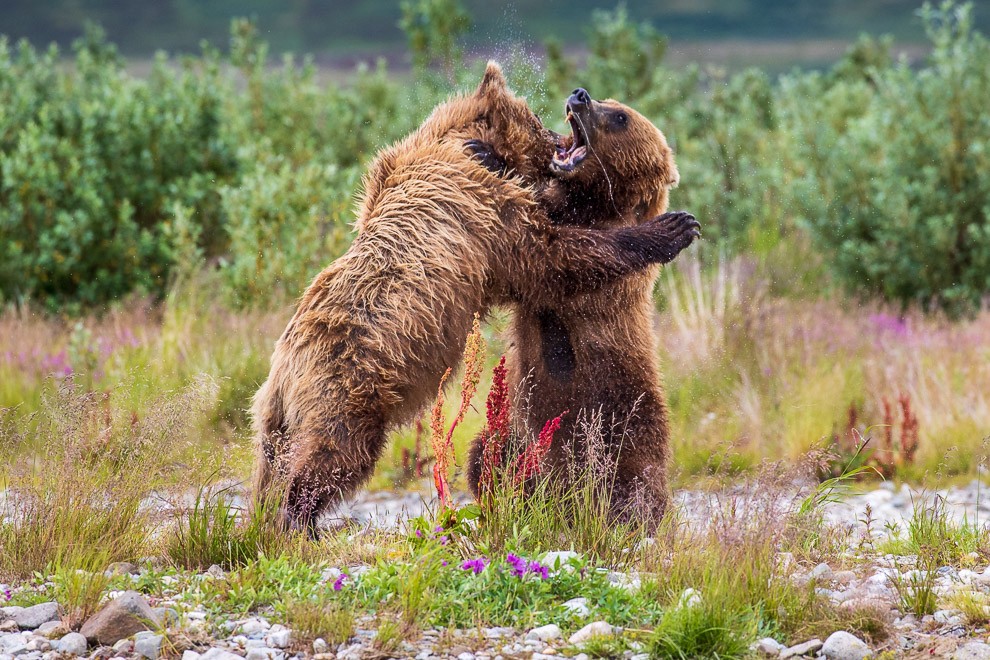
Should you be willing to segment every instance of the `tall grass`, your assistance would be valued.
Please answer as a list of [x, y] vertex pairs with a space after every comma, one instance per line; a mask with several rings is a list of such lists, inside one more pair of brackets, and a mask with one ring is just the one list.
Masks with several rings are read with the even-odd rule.
[[190, 432], [216, 395], [216, 385], [202, 378], [180, 391], [162, 393], [143, 416], [119, 404], [113, 391], [96, 392], [83, 390], [71, 380], [63, 381], [55, 392], [43, 396], [40, 409], [26, 417], [17, 410], [4, 410], [0, 424], [0, 449], [5, 467], [2, 477], [7, 496], [0, 502], [0, 574], [23, 578], [50, 567], [94, 569], [93, 562], [135, 560], [146, 551], [157, 521], [149, 500], [174, 483], [177, 472], [187, 478], [197, 470], [181, 460], [189, 455]]

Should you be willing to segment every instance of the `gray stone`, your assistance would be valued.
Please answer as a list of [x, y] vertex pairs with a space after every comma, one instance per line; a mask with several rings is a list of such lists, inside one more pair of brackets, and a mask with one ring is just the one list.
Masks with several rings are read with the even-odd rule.
[[813, 654], [823, 647], [823, 642], [818, 639], [813, 639], [808, 641], [788, 648], [782, 651], [780, 655], [781, 660], [785, 660], [788, 658], [804, 656]]
[[14, 634], [0, 635], [0, 652], [11, 653], [10, 649], [26, 645], [28, 638], [26, 634], [22, 633], [16, 633]]
[[244, 660], [242, 656], [236, 654], [224, 649], [213, 647], [200, 656], [199, 660]]
[[200, 660], [201, 654], [195, 651], [189, 650], [185, 650], [182, 655], [181, 660]]
[[160, 626], [160, 623], [145, 599], [139, 592], [127, 591], [109, 603], [96, 614], [84, 623], [80, 631], [90, 642], [105, 645], [111, 645], [138, 632]]
[[569, 600], [563, 603], [563, 607], [580, 617], [585, 617], [589, 615], [590, 611], [587, 605], [587, 598], [581, 597], [577, 597]]
[[785, 647], [774, 639], [769, 637], [765, 637], [757, 641], [755, 645], [755, 650], [760, 656], [771, 657], [777, 657]]
[[526, 638], [528, 640], [536, 640], [546, 642], [557, 639], [562, 638], [562, 632], [558, 625], [552, 624], [547, 625], [534, 628], [527, 633]]
[[112, 646], [113, 650], [118, 654], [125, 655], [130, 655], [134, 650], [134, 641], [129, 639], [120, 640]]
[[163, 636], [153, 634], [134, 639], [134, 652], [139, 656], [152, 660], [156, 660], [159, 658], [163, 641]]
[[855, 636], [845, 631], [837, 631], [828, 637], [822, 647], [821, 651], [828, 660], [862, 660], [871, 655], [871, 651], [867, 644]]
[[54, 602], [47, 602], [28, 607], [14, 607], [0, 608], [0, 610], [6, 614], [14, 621], [15, 621], [20, 629], [32, 630], [37, 628], [46, 622], [58, 620], [58, 604]]
[[815, 580], [820, 581], [828, 581], [832, 579], [833, 573], [830, 567], [827, 563], [819, 563], [810, 573], [810, 577]]
[[39, 626], [35, 632], [35, 634], [51, 639], [58, 639], [69, 633], [69, 629], [62, 621], [50, 621]]
[[952, 660], [990, 660], [990, 646], [981, 642], [973, 641], [961, 646], [952, 656]]
[[256, 647], [248, 650], [246, 656], [246, 660], [278, 660], [284, 656], [284, 652], [278, 649], [265, 647]]
[[269, 633], [265, 638], [265, 643], [274, 648], [283, 649], [290, 647], [292, 639], [292, 632], [283, 626], [277, 625], [272, 627]]
[[75, 632], [70, 632], [62, 637], [55, 645], [56, 650], [64, 654], [79, 656], [87, 655], [88, 644], [86, 638], [82, 634]]
[[594, 637], [607, 636], [613, 635], [615, 631], [610, 623], [603, 621], [596, 621], [588, 624], [573, 634], [568, 640], [570, 644], [577, 645], [584, 643]]
[[322, 638], [318, 638], [313, 641], [313, 650], [315, 654], [324, 654], [329, 652], [330, 648], [328, 643]]
[[457, 656], [457, 660], [475, 660], [475, 655], [470, 652], [462, 652]]

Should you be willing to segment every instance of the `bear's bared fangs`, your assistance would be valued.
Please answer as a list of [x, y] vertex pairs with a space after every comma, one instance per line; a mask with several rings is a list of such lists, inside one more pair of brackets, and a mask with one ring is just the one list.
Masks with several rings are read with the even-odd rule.
[[567, 172], [571, 171], [584, 160], [587, 154], [588, 139], [578, 118], [568, 108], [566, 119], [571, 127], [572, 135], [570, 148], [559, 148], [554, 155], [551, 165], [553, 170]]

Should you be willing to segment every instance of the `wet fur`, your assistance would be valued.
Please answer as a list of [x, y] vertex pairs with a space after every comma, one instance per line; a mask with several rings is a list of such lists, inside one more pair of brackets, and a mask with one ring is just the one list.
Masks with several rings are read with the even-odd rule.
[[[523, 303], [516, 306], [508, 334], [508, 382], [511, 393], [523, 388], [527, 405], [514, 409], [514, 425], [519, 433], [538, 431], [546, 421], [568, 410], [548, 459], [559, 481], [579, 472], [571, 462], [580, 461], [586, 450], [576, 422], [583, 415], [600, 413], [603, 418], [603, 443], [616, 467], [611, 503], [616, 517], [636, 516], [652, 526], [665, 514], [670, 498], [667, 473], [670, 456], [669, 418], [658, 365], [652, 293], [659, 269], [655, 266], [550, 306]], [[584, 164], [559, 178], [539, 180], [541, 207], [556, 224], [623, 230], [639, 226], [667, 210], [670, 190], [679, 180], [672, 152], [661, 132], [640, 114], [614, 101], [603, 101], [597, 114], [621, 110], [630, 118], [624, 130], [611, 130], [603, 117]], [[657, 261], [668, 262], [695, 237], [683, 234], [694, 219], [686, 214], [672, 214], [669, 250]], [[473, 443], [469, 463], [469, 482], [476, 493], [481, 473], [481, 436]]]
[[[476, 93], [457, 97], [438, 107], [416, 132], [380, 153], [366, 174], [355, 240], [347, 252], [318, 275], [301, 298], [297, 310], [275, 346], [269, 377], [255, 396], [252, 411], [257, 447], [255, 502], [270, 496], [277, 486], [285, 489], [284, 525], [312, 530], [319, 514], [340, 501], [370, 477], [386, 443], [387, 431], [407, 422], [435, 396], [441, 376], [448, 367], [456, 367], [475, 313], [484, 314], [492, 305], [516, 301], [529, 309], [563, 306], [565, 299], [647, 267], [665, 240], [660, 226], [647, 226], [636, 235], [551, 224], [535, 202], [534, 191], [523, 182], [546, 169], [553, 152], [551, 137], [521, 99], [510, 93], [498, 66], [490, 65]], [[467, 139], [481, 139], [509, 155], [507, 177], [489, 171], [463, 149]]]

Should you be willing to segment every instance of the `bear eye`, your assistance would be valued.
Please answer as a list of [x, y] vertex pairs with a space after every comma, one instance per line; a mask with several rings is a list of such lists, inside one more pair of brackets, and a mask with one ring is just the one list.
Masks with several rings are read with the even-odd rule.
[[622, 112], [618, 112], [614, 117], [616, 123], [620, 126], [625, 126], [628, 120], [628, 116]]

